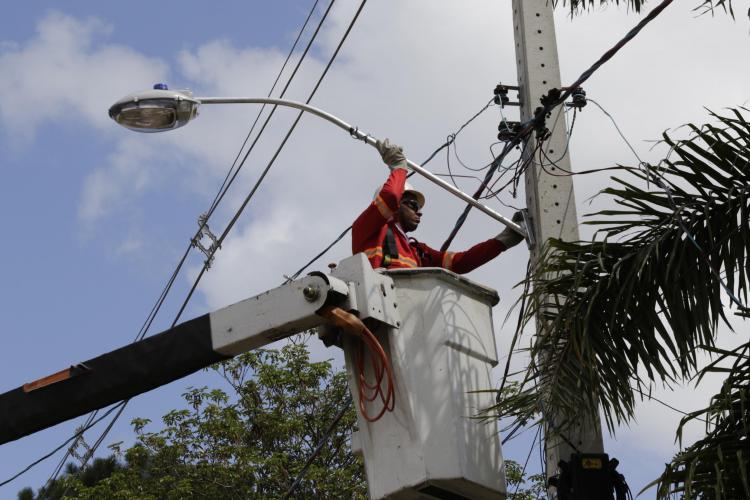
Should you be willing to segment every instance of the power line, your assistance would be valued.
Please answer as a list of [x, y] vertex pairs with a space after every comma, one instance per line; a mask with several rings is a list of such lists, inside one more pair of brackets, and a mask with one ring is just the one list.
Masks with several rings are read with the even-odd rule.
[[[245, 138], [240, 149], [237, 154], [210, 208], [209, 213], [213, 212], [213, 210], [220, 201], [220, 195], [225, 192], [224, 187], [229, 188], [228, 182], [232, 173], [239, 158], [254, 130], [259, 119], [266, 107], [264, 103], [253, 121], [250, 129]], [[311, 18], [320, 0], [315, 1], [298, 33], [296, 38], [281, 67], [272, 86], [267, 95], [270, 98], [284, 71], [293, 54], [295, 49]], [[310, 44], [308, 44], [297, 65], [294, 71], [290, 77], [284, 90], [285, 91], [292, 79], [293, 79], [300, 64], [305, 57], [309, 48]], [[317, 33], [317, 29], [315, 33], [310, 39], [314, 40]], [[240, 169], [244, 163], [244, 159], [240, 165]], [[328, 14], [328, 9], [323, 18]], [[232, 180], [236, 177], [236, 173], [232, 178]]]
[[[300, 112], [276, 151], [272, 158], [251, 190], [217, 241], [217, 244], [210, 253], [193, 285], [178, 312], [171, 326], [174, 327], [177, 323], [197, 287], [198, 284], [208, 268], [208, 264], [216, 251], [229, 233], [249, 202], [252, 198], [268, 172], [275, 162], [302, 116], [303, 112]], [[337, 56], [367, 1], [363, 0], [325, 68], [323, 72], [309, 96], [306, 103], [310, 102], [314, 96]], [[97, 445], [101, 443], [121, 412], [120, 411], [99, 439]], [[332, 0], [326, 13], [329, 11], [335, 0]], [[127, 404], [129, 400], [125, 400], [123, 404]], [[249, 152], [245, 154], [246, 159]]]
[[[176, 316], [172, 326], [176, 324], [195, 290], [201, 278], [208, 268], [207, 263], [213, 256], [233, 227], [252, 198], [267, 174], [272, 167], [305, 112], [301, 110], [269, 162], [235, 214], [232, 218], [222, 234], [218, 239], [218, 243], [208, 257], [207, 261], [202, 268], [191, 289]], [[305, 102], [306, 105], [311, 101], [336, 58], [359, 16], [367, 1], [363, 0], [360, 5], [322, 73], [313, 89]]]
[[520, 479], [519, 483], [517, 484], [512, 497], [516, 497], [519, 488], [522, 482], [523, 482], [523, 478], [531, 456], [536, 444], [537, 439], [540, 438], [541, 426], [539, 426], [531, 445], [525, 462], [521, 472]]
[[[199, 237], [205, 225], [230, 187], [249, 155], [258, 139], [262, 134], [273, 113], [270, 113], [252, 145], [235, 171], [236, 164], [239, 157], [254, 129], [266, 105], [264, 104], [255, 119], [235, 159], [210, 206], [205, 219], [194, 238]], [[191, 243], [187, 248], [141, 328], [133, 341], [141, 340], [146, 334], [153, 323], [187, 258], [193, 245]], [[279, 71], [268, 95], [270, 97], [282, 75], [320, 0], [315, 0], [282, 66]], [[300, 57], [281, 94], [282, 97], [290, 85], [307, 54], [329, 12], [335, 0], [331, 1], [319, 22], [305, 49]], [[68, 450], [53, 474], [48, 480], [47, 484], [56, 479], [65, 463], [70, 456], [70, 450]], [[95, 445], [93, 451], [97, 448], [101, 441], [127, 405], [127, 400]], [[99, 410], [90, 413], [83, 427], [88, 429]], [[234, 174], [230, 176], [234, 170]]]
[[24, 469], [10, 478], [0, 482], [0, 487], [1, 487], [11, 482], [27, 472], [35, 466], [53, 455], [62, 449], [72, 441], [73, 441], [82, 435], [84, 431], [94, 426], [118, 408], [124, 406], [124, 402], [120, 402], [115, 405], [106, 412], [100, 417], [85, 427], [82, 427], [81, 430], [69, 438], [59, 446], [50, 452], [30, 464]]
[[338, 412], [313, 451], [308, 458], [289, 489], [282, 498], [285, 500], [289, 498], [306, 474], [309, 467], [315, 459], [320, 453], [343, 416], [352, 404], [352, 400], [351, 396], [347, 396], [346, 400]]

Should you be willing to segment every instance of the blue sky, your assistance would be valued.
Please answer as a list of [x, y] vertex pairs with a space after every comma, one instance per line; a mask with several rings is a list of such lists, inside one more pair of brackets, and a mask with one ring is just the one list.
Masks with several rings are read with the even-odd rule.
[[[194, 232], [198, 215], [207, 209], [258, 109], [247, 107], [205, 108], [195, 124], [168, 134], [139, 135], [118, 127], [107, 117], [108, 106], [123, 95], [164, 80], [174, 88], [191, 88], [199, 95], [265, 95], [312, 3], [286, 0], [271, 2], [227, 1], [213, 11], [197, 3], [68, 1], [17, 3], [0, 18], [0, 208], [3, 215], [3, 284], [0, 288], [0, 308], [6, 319], [5, 348], [0, 350], [1, 392], [132, 341]], [[419, 162], [487, 101], [497, 82], [513, 83], [515, 72], [509, 3], [491, 2], [408, 1], [370, 1], [313, 103], [370, 132], [403, 144], [409, 157]], [[375, 152], [319, 120], [304, 118], [261, 190], [222, 249], [185, 314], [186, 319], [276, 286], [349, 224], [386, 174]], [[704, 105], [716, 110], [750, 100], [750, 72], [746, 64], [748, 21], [744, 17], [734, 22], [723, 16], [696, 18], [687, 1], [672, 7], [587, 84], [587, 93], [610, 111], [644, 158], [659, 158], [649, 147], [664, 129], [706, 119]], [[607, 444], [638, 489], [656, 474], [673, 453], [672, 430], [679, 417], [651, 402], [639, 407], [639, 420]], [[563, 81], [571, 81], [639, 19], [621, 9], [606, 9], [572, 20], [558, 12], [557, 24]], [[605, 116], [590, 106], [579, 116], [571, 146], [573, 167], [580, 170], [634, 161], [631, 154]], [[288, 96], [303, 101], [353, 14], [357, 1], [338, 1]], [[197, 374], [134, 400], [106, 442], [133, 439], [128, 423], [134, 416], [158, 419], [180, 403], [180, 394], [187, 386], [219, 383], [208, 374]], [[280, 112], [210, 225], [218, 231], [224, 227], [294, 116]], [[0, 481], [58, 445], [81, 421], [61, 425], [0, 447]], [[502, 319], [517, 294], [511, 287], [521, 279], [528, 252], [520, 247], [470, 276], [499, 290], [503, 299], [495, 317]], [[445, 237], [462, 204], [422, 184], [429, 200], [419, 239], [437, 245]], [[487, 161], [500, 116], [491, 109], [458, 137], [461, 159], [473, 166]], [[202, 261], [195, 251], [151, 332], [168, 326]], [[501, 228], [481, 214], [473, 214], [455, 242], [456, 249], [495, 235]], [[23, 485], [40, 486], [55, 467], [58, 455], [0, 490], [0, 498], [12, 498]], [[592, 210], [587, 200], [608, 182], [606, 175], [575, 179], [579, 214]], [[662, 396], [682, 409], [700, 406], [702, 392], [685, 389]], [[505, 455], [523, 462], [529, 442], [506, 446]], [[502, 357], [513, 328], [497, 323], [498, 346]], [[319, 267], [347, 256], [347, 240], [328, 255]], [[444, 173], [445, 161], [437, 159], [430, 168]], [[496, 208], [508, 216], [513, 211], [496, 203]], [[318, 356], [331, 356], [316, 345]], [[521, 205], [507, 195], [505, 203]]]

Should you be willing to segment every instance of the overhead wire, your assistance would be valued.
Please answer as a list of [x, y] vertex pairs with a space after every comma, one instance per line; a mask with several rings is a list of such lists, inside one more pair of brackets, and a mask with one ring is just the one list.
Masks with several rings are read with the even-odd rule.
[[78, 438], [86, 430], [92, 427], [108, 416], [114, 411], [120, 407], [123, 406], [124, 402], [119, 402], [98, 418], [90, 423], [87, 427], [82, 427], [81, 430], [70, 437], [60, 445], [50, 452], [31, 463], [21, 471], [9, 478], [0, 482], [0, 487], [1, 487], [13, 481], [27, 472], [37, 465], [61, 450], [71, 442]]
[[288, 499], [299, 485], [306, 474], [311, 464], [320, 453], [343, 416], [352, 404], [352, 397], [347, 395], [346, 400], [326, 430], [313, 451], [308, 458], [292, 484], [282, 498], [284, 500]]
[[[573, 89], [579, 86], [591, 76], [597, 69], [614, 55], [623, 46], [631, 39], [652, 20], [667, 6], [673, 1], [671, 0], [665, 0], [651, 12], [634, 28], [614, 47], [603, 56], [588, 70], [582, 74], [579, 78], [567, 91], [563, 93], [561, 97], [555, 105], [549, 107], [550, 109], [561, 102], [563, 102], [569, 96]], [[205, 263], [200, 273], [198, 278], [189, 293], [188, 297], [180, 309], [173, 325], [174, 325], [181, 315], [187, 303], [194, 292], [198, 282], [206, 269]], [[363, 0], [361, 5], [347, 31], [338, 47], [337, 46], [336, 53], [337, 53], [352, 27], [362, 8], [367, 0]], [[233, 226], [242, 211], [256, 189], [258, 184], [256, 184], [250, 195], [243, 204], [237, 214], [230, 223], [229, 230]], [[165, 288], [160, 298], [160, 300], [167, 294], [174, 280], [170, 278], [170, 282]], [[278, 155], [279, 149], [269, 165], [263, 173], [259, 182], [263, 179], [268, 170], [275, 160]], [[292, 128], [293, 129], [297, 124], [302, 113], [300, 113]], [[149, 325], [153, 322], [153, 318], [149, 318], [145, 324]], [[177, 267], [179, 269], [185, 261], [185, 256]], [[221, 195], [212, 205], [216, 205], [223, 195]], [[290, 132], [285, 139], [281, 147], [285, 144], [291, 132]], [[324, 73], [325, 74], [333, 61], [331, 60]], [[235, 172], [231, 178], [232, 179], [236, 177], [237, 172]], [[225, 181], [221, 186], [225, 186], [227, 182], [231, 182], [232, 181]], [[200, 236], [201, 232], [200, 231], [196, 234], [196, 238]], [[147, 330], [143, 330], [143, 333], [138, 335], [145, 335]], [[173, 278], [178, 272], [178, 270], [173, 274]], [[225, 236], [228, 232], [226, 230], [223, 236]], [[212, 256], [215, 252], [215, 248], [211, 254]], [[158, 311], [160, 305], [154, 310]], [[222, 192], [226, 194], [226, 189]], [[124, 405], [127, 401], [126, 399], [123, 403]], [[245, 159], [249, 153], [249, 152], [245, 156]], [[5, 483], [0, 483], [1, 485]], [[319, 86], [320, 81], [318, 83]]]
[[[657, 173], [652, 169], [644, 169], [646, 163], [642, 160], [613, 117], [602, 105], [595, 101], [588, 99], [594, 103], [610, 120], [620, 136], [634, 155], [638, 161], [638, 165], [651, 181], [664, 191], [674, 214], [675, 220], [683, 233], [686, 237], [697, 250], [713, 275], [732, 302], [742, 310], [747, 308], [745, 304], [735, 295], [719, 272], [714, 268], [713, 264], [705, 251], [697, 241], [692, 233], [685, 225], [680, 215], [682, 211], [673, 198], [671, 188], [665, 183], [664, 175]], [[738, 152], [733, 163], [736, 163]]]
[[[200, 236], [205, 225], [231, 186], [272, 116], [277, 106], [270, 113], [253, 143], [236, 169], [237, 160], [243, 151], [265, 108], [264, 104], [255, 119], [242, 145], [207, 212], [206, 218], [184, 253], [136, 336], [134, 342], [142, 339], [147, 333], [173, 285], [193, 246], [192, 241]], [[319, 0], [315, 0], [287, 55], [268, 94], [270, 98], [295, 50], [298, 43], [318, 5]], [[289, 87], [328, 15], [335, 1], [331, 0], [309, 41], [287, 81], [280, 97], [282, 97]], [[56, 478], [65, 462], [70, 455], [70, 449], [52, 475], [45, 484], [48, 484]], [[91, 421], [96, 417], [98, 409], [90, 414], [83, 426], [88, 429]], [[124, 409], [124, 405], [117, 414], [115, 420], [117, 419]]]
[[[216, 251], [232, 229], [270, 170], [292, 134], [304, 113], [304, 111], [300, 111], [279, 145], [270, 160], [234, 215], [218, 239], [218, 243], [209, 256], [209, 261]], [[359, 16], [367, 1], [363, 0], [361, 3], [318, 80], [305, 102], [307, 105], [311, 101], [336, 58]], [[179, 310], [172, 326], [176, 324], [188, 303], [203, 275], [208, 268], [207, 264], [204, 264], [186, 298]]]
[[[221, 193], [226, 192], [225, 185], [228, 188], [231, 182], [228, 182], [242, 153], [250, 138], [261, 116], [267, 105], [264, 103], [261, 107], [252, 124], [225, 178], [220, 187], [218, 192], [209, 209], [210, 214], [215, 208], [221, 200]], [[319, 0], [315, 0], [302, 26], [299, 30], [295, 39], [267, 95], [269, 99], [274, 91], [304, 32], [317, 7]], [[305, 58], [311, 44], [308, 42], [308, 46], [300, 57], [298, 63], [289, 79], [282, 95], [286, 90], [293, 79], [301, 63]], [[322, 23], [319, 23], [318, 28], [315, 33], [311, 36], [311, 41], [315, 39], [320, 27]], [[332, 1], [322, 19], [324, 20], [333, 3]], [[236, 178], [236, 175], [231, 178]]]
[[[173, 321], [171, 327], [175, 326], [179, 320], [193, 294], [196, 289], [198, 284], [208, 268], [208, 264], [218, 248], [227, 236], [254, 195], [268, 172], [275, 162], [302, 117], [303, 113], [301, 110], [269, 162], [235, 214], [221, 235], [217, 240], [217, 245], [213, 247], [211, 252], [194, 282], [188, 294]], [[363, 0], [332, 55], [317, 82], [306, 101], [306, 105], [311, 101], [323, 81], [360, 14], [367, 0]], [[98, 441], [100, 443], [111, 428], [111, 424], [105, 431]], [[329, 11], [331, 6], [335, 0], [329, 4]]]
[[540, 425], [530, 447], [529, 452], [523, 466], [520, 476], [519, 482], [516, 486], [511, 498], [517, 497], [518, 490], [520, 486], [523, 481], [523, 477], [535, 447], [537, 439], [538, 439], [541, 431], [541, 427]]

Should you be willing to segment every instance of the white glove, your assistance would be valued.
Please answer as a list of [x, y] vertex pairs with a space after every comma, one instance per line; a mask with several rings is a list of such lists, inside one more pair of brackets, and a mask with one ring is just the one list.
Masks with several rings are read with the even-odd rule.
[[402, 168], [408, 171], [411, 171], [407, 164], [405, 156], [403, 152], [403, 148], [397, 145], [391, 144], [390, 143], [388, 138], [383, 141], [376, 141], [376, 147], [384, 162], [392, 170], [396, 168]]
[[[511, 228], [508, 227], [504, 229], [505, 230], [493, 238], [500, 242], [508, 249], [518, 244], [525, 239], [524, 237]], [[523, 215], [521, 211], [516, 211], [513, 215], [511, 220], [517, 224], [521, 223], [523, 220]]]

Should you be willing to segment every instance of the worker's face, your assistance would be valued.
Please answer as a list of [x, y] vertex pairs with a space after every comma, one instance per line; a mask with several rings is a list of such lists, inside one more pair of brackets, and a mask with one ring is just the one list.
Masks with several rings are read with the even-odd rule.
[[399, 222], [404, 231], [407, 232], [414, 231], [418, 226], [420, 222], [422, 213], [418, 203], [415, 197], [409, 194], [405, 194], [402, 198], [398, 212]]

